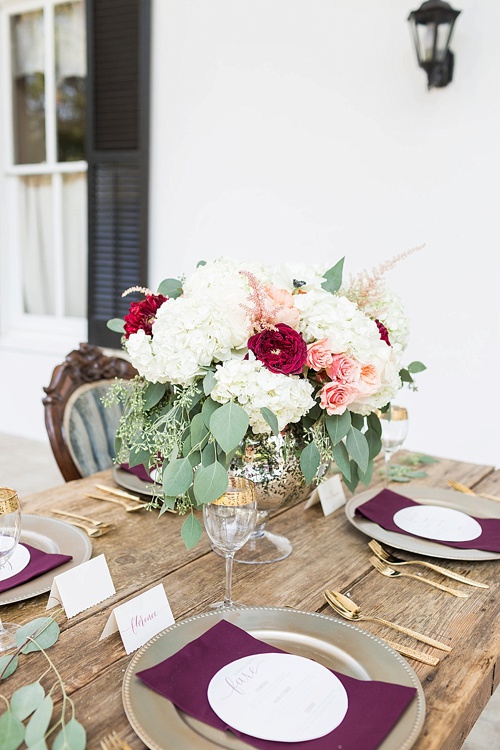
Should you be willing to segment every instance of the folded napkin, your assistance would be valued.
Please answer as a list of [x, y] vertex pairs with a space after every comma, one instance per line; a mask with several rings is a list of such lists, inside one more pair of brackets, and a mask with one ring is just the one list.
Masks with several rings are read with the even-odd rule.
[[[387, 530], [411, 536], [420, 536], [405, 531], [395, 524], [393, 518], [396, 512], [404, 508], [421, 505], [414, 501], [389, 489], [384, 489], [370, 500], [357, 507], [355, 515], [361, 515], [378, 524]], [[455, 542], [449, 541], [431, 540], [436, 543], [447, 546], [465, 549], [474, 549], [493, 552], [500, 552], [500, 519], [486, 519], [471, 516], [480, 526], [483, 532], [473, 540]]]
[[27, 548], [30, 554], [30, 560], [27, 566], [23, 570], [11, 577], [0, 582], [0, 593], [9, 590], [36, 578], [49, 571], [73, 559], [72, 556], [50, 553], [46, 553], [31, 546], [23, 543], [23, 546]]
[[256, 639], [245, 631], [225, 620], [221, 620], [197, 639], [186, 645], [175, 654], [153, 667], [137, 673], [138, 677], [148, 686], [168, 699], [180, 709], [194, 717], [222, 731], [230, 730], [242, 740], [262, 750], [332, 750], [340, 747], [344, 750], [375, 750], [396, 724], [416, 693], [415, 688], [377, 681], [362, 681], [334, 672], [346, 689], [348, 697], [348, 710], [341, 724], [330, 733], [320, 738], [302, 742], [288, 743], [255, 738], [231, 728], [217, 716], [210, 706], [207, 696], [208, 686], [212, 678], [222, 667], [239, 658], [262, 653], [283, 653], [281, 650]]
[[145, 468], [143, 464], [138, 465], [131, 468], [128, 463], [119, 464], [119, 468], [124, 470], [135, 475], [141, 480], [145, 482], [152, 483], [155, 482]]

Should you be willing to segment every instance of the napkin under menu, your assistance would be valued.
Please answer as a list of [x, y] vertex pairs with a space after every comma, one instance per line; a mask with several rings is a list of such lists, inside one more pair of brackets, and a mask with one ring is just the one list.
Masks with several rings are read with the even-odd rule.
[[0, 582], [0, 593], [9, 590], [36, 578], [49, 571], [56, 568], [73, 559], [72, 556], [50, 553], [46, 553], [29, 545], [23, 543], [23, 546], [27, 548], [30, 554], [30, 560], [27, 566], [21, 571], [15, 575]]
[[359, 680], [334, 672], [346, 689], [348, 696], [348, 711], [341, 724], [330, 733], [317, 739], [295, 743], [271, 741], [255, 738], [232, 729], [215, 714], [207, 699], [208, 686], [213, 676], [225, 665], [237, 659], [259, 653], [284, 653], [280, 650], [257, 639], [226, 620], [222, 620], [199, 637], [159, 664], [136, 674], [148, 686], [169, 700], [184, 712], [222, 731], [230, 730], [242, 740], [262, 750], [332, 750], [338, 748], [345, 750], [375, 750], [396, 724], [416, 694], [415, 688], [377, 681], [367, 681]]
[[[371, 499], [356, 508], [356, 515], [361, 515], [376, 523], [387, 530], [411, 536], [418, 536], [405, 531], [392, 520], [395, 514], [402, 509], [419, 505], [420, 504], [389, 489], [384, 489]], [[500, 552], [500, 519], [489, 519], [474, 517], [482, 529], [480, 536], [472, 540], [458, 542], [433, 540], [433, 542], [448, 546], [465, 549], [474, 549], [492, 552]]]

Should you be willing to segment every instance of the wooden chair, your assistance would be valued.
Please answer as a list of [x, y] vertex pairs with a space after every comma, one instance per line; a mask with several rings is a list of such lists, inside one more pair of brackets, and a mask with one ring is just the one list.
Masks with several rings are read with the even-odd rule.
[[81, 342], [79, 349], [69, 353], [62, 364], [55, 366], [49, 386], [43, 388], [47, 395], [43, 399], [45, 410], [45, 422], [52, 450], [60, 471], [66, 481], [77, 479], [111, 467], [114, 456], [114, 440], [122, 410], [119, 404], [104, 408], [101, 400], [115, 378], [131, 380], [137, 373], [135, 369], [126, 359], [115, 356], [107, 356], [99, 347]]

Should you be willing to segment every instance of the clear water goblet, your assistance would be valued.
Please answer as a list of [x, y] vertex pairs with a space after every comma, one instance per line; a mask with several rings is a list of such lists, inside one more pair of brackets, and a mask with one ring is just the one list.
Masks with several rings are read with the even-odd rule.
[[[10, 569], [9, 561], [16, 549], [19, 541], [21, 529], [21, 512], [19, 500], [16, 491], [10, 488], [0, 487], [0, 580], [8, 577]], [[3, 622], [0, 617], [0, 653], [16, 647], [15, 634], [19, 626], [11, 622]]]
[[246, 543], [255, 527], [257, 519], [257, 501], [254, 483], [243, 477], [230, 476], [228, 488], [224, 494], [216, 500], [203, 506], [203, 519], [205, 529], [216, 552], [225, 557], [225, 592], [223, 601], [212, 604], [212, 609], [230, 608], [236, 605], [232, 600], [232, 577], [234, 553]]
[[384, 486], [388, 487], [390, 479], [390, 462], [393, 456], [402, 446], [407, 436], [409, 425], [407, 408], [396, 405], [391, 405], [387, 411], [382, 413], [378, 413], [382, 429], [381, 440], [384, 453]]

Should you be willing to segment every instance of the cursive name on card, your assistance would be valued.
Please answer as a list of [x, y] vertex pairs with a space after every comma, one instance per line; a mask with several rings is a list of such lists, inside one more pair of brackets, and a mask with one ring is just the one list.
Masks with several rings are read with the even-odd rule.
[[140, 647], [158, 633], [171, 625], [175, 623], [163, 586], [159, 584], [153, 588], [115, 608], [112, 612], [101, 635], [100, 640], [106, 637], [119, 630], [125, 649], [128, 654]]

